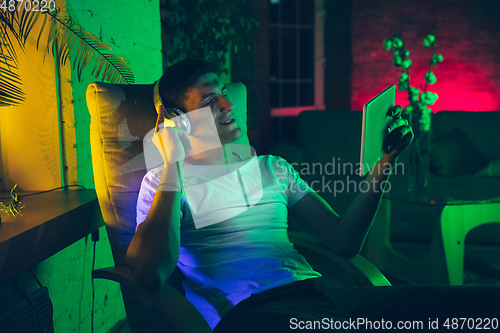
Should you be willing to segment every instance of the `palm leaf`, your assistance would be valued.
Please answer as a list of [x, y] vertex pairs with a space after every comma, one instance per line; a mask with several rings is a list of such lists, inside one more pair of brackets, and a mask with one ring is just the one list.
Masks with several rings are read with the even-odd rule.
[[40, 13], [40, 11], [25, 11], [25, 9], [19, 17], [19, 12], [15, 11], [18, 17], [19, 27], [20, 27], [19, 32], [21, 38], [23, 42], [23, 48], [29, 35], [37, 21], [39, 17]]
[[15, 184], [13, 188], [11, 190], [11, 203], [7, 206], [0, 202], [0, 212], [4, 212], [12, 214], [14, 216], [18, 215], [22, 215], [20, 210], [25, 206], [20, 206], [22, 198], [16, 191], [17, 184]]
[[24, 94], [20, 88], [21, 84], [22, 85], [20, 77], [14, 72], [9, 67], [5, 66], [5, 63], [0, 61], [0, 107], [21, 105], [24, 100]]
[[0, 20], [2, 24], [0, 26], [0, 54], [3, 59], [11, 58], [7, 61], [17, 63], [17, 55], [13, 44], [9, 35], [10, 31], [20, 45], [22, 42], [18, 34], [11, 21], [11, 18], [7, 14], [0, 10]]
[[[8, 30], [14, 37], [24, 52], [25, 46], [26, 41], [36, 22], [40, 15], [40, 11], [24, 11], [20, 12], [16, 10], [17, 11], [2, 11], [0, 15], [2, 23], [4, 23], [3, 29], [5, 30], [5, 35]], [[8, 46], [13, 49], [12, 43]]]
[[43, 22], [38, 35], [36, 47], [39, 48], [41, 36], [50, 20], [50, 29], [46, 43], [46, 49], [55, 56], [60, 65], [64, 65], [70, 57], [70, 53], [74, 54], [71, 60], [79, 80], [85, 67], [95, 58], [96, 61], [92, 71], [93, 76], [112, 83], [134, 83], [135, 79], [131, 69], [123, 58], [108, 52], [113, 49], [97, 37], [84, 29], [74, 22], [68, 14], [61, 12], [59, 8], [52, 12], [16, 11], [0, 11], [0, 107], [20, 105], [24, 100], [21, 78], [16, 73], [18, 60], [13, 41], [15, 40], [23, 52], [25, 52], [25, 44], [39, 18], [43, 16]]
[[[47, 49], [53, 51], [52, 43], [56, 43], [56, 54], [54, 54], [63, 65], [66, 62], [72, 49], [77, 48], [76, 52], [72, 60], [73, 64], [73, 68], [77, 73], [78, 79], [81, 80], [82, 71], [90, 62], [96, 53], [97, 55], [96, 63], [94, 68], [102, 68], [101, 63], [106, 63], [105, 69], [102, 76], [102, 80], [114, 83], [125, 83], [130, 84], [134, 83], [135, 79], [131, 69], [122, 57], [109, 53], [113, 49], [103, 42], [97, 37], [84, 29], [73, 21], [69, 15], [58, 12], [47, 12], [52, 18], [52, 27], [47, 42]], [[92, 73], [97, 79], [99, 74], [93, 70]]]

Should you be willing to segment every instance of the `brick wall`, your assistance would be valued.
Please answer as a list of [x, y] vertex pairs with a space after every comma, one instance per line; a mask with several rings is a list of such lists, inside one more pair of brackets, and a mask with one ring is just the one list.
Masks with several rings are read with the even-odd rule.
[[[439, 14], [440, 25], [436, 38], [438, 46], [437, 53], [443, 54], [444, 61], [435, 72], [437, 79], [437, 83], [429, 87], [431, 91], [438, 93], [439, 99], [432, 107], [434, 111], [443, 110], [466, 110], [477, 111], [500, 110], [500, 32], [500, 5], [498, 1], [484, 0], [423, 0], [419, 1], [401, 0], [353, 0], [351, 29], [352, 47], [352, 75], [351, 108], [355, 110], [361, 110], [364, 103], [389, 85], [396, 84], [400, 73], [392, 64], [392, 51], [385, 51], [382, 43], [383, 39], [391, 37], [393, 31], [399, 29], [413, 62], [413, 72], [411, 76], [411, 84], [418, 87], [424, 84], [423, 74], [427, 71], [430, 49], [422, 46], [422, 38], [433, 31], [436, 14]], [[408, 105], [406, 92], [397, 92], [396, 103], [403, 105]], [[332, 61], [327, 58], [327, 67]], [[332, 15], [329, 10], [326, 15]]]

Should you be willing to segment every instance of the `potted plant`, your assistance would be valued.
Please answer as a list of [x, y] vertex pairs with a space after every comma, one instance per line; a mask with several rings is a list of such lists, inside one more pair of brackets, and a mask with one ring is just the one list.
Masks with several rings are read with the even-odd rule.
[[[0, 213], [4, 212], [5, 213], [9, 213], [13, 215], [13, 216], [20, 215], [21, 215], [21, 209], [25, 206], [20, 206], [22, 198], [16, 191], [17, 183], [11, 190], [10, 194], [11, 198], [11, 200], [10, 204], [6, 206], [3, 202], [0, 202]], [[1, 214], [0, 216], [0, 223], [1, 221]]]
[[394, 50], [393, 65], [401, 69], [402, 73], [399, 79], [398, 88], [401, 91], [408, 91], [408, 96], [409, 104], [403, 108], [403, 115], [406, 116], [414, 132], [415, 136], [414, 142], [409, 149], [410, 157], [410, 177], [409, 190], [420, 189], [425, 189], [427, 186], [429, 170], [430, 140], [431, 118], [432, 110], [428, 107], [436, 102], [438, 96], [436, 93], [428, 91], [428, 86], [434, 84], [437, 80], [434, 71], [439, 63], [443, 62], [443, 55], [435, 53], [437, 46], [435, 39], [439, 23], [436, 19], [436, 25], [432, 34], [428, 34], [423, 41], [423, 46], [431, 48], [431, 53], [428, 70], [424, 75], [425, 85], [419, 88], [410, 86], [410, 78], [412, 61], [409, 57], [410, 53], [404, 46], [400, 33], [393, 34], [392, 38], [383, 41], [386, 50]]

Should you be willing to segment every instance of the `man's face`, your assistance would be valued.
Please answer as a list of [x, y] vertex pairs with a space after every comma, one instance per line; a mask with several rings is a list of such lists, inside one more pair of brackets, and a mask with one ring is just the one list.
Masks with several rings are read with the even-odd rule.
[[225, 144], [233, 142], [239, 138], [242, 133], [241, 129], [233, 117], [232, 111], [233, 105], [226, 97], [225, 87], [214, 73], [209, 73], [199, 77], [193, 86], [187, 91], [185, 105], [186, 111], [188, 112], [209, 106], [211, 109], [216, 128], [218, 132], [221, 144]]

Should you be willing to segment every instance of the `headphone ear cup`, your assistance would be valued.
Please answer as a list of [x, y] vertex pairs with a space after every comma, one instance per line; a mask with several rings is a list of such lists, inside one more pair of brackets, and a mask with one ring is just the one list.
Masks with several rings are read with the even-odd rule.
[[154, 86], [153, 93], [153, 98], [155, 106], [157, 113], [162, 105], [165, 110], [165, 126], [171, 126], [183, 129], [190, 135], [191, 129], [191, 125], [189, 120], [185, 113], [181, 110], [177, 108], [173, 107], [165, 108], [161, 97], [159, 92], [159, 88], [160, 80], [157, 80]]
[[167, 113], [175, 115], [174, 116], [174, 117], [180, 114], [184, 114], [186, 113], [182, 110], [178, 108], [172, 107], [168, 107], [167, 109], [166, 107]]
[[175, 127], [181, 128], [187, 132], [187, 134], [190, 134], [191, 130], [191, 124], [186, 114], [181, 110], [177, 108], [173, 107], [168, 107], [170, 108], [166, 108], [166, 111], [165, 118], [172, 121], [175, 125]]

